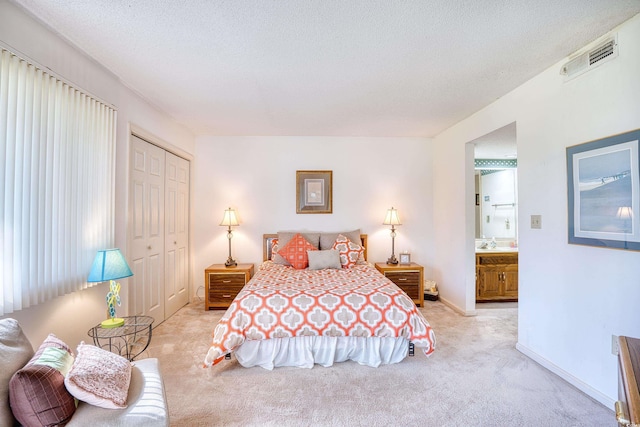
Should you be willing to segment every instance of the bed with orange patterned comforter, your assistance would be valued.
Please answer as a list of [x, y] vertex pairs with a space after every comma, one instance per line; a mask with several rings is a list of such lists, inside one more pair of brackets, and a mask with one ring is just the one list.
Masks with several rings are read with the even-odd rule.
[[[312, 367], [315, 362], [329, 367], [335, 361], [353, 360], [371, 366], [387, 363], [395, 363], [406, 357], [410, 342], [429, 356], [435, 350], [435, 335], [430, 325], [407, 294], [369, 264], [354, 266], [348, 269], [300, 270], [266, 261], [234, 300], [215, 328], [213, 335], [213, 342], [205, 358], [205, 366], [215, 365], [233, 351], [243, 366], [260, 366], [270, 369], [274, 366], [297, 366]], [[260, 345], [269, 360], [259, 360]], [[241, 350], [250, 345], [249, 349], [240, 358]]]

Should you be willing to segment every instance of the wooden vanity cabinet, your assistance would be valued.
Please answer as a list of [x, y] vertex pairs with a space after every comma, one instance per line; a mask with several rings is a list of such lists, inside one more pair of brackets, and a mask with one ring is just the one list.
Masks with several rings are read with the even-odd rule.
[[476, 301], [480, 302], [497, 301], [518, 301], [518, 252], [487, 252], [487, 253], [476, 253]]
[[640, 425], [640, 339], [623, 336], [618, 336], [618, 383], [619, 389], [618, 400], [615, 405], [616, 418], [620, 426], [636, 426]]

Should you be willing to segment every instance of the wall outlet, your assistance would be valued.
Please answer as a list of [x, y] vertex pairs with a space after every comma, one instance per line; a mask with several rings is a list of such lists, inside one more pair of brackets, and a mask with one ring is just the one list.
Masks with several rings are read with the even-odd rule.
[[614, 335], [612, 335], [611, 346], [611, 353], [615, 356], [617, 356], [619, 351], [618, 348], [618, 336]]
[[531, 229], [541, 229], [542, 227], [542, 222], [541, 215], [531, 215]]

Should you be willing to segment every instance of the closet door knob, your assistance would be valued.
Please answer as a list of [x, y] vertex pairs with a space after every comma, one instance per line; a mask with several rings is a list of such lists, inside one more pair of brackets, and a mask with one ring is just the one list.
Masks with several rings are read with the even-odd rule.
[[149, 250], [153, 249], [152, 248], [150, 245], [146, 248]]

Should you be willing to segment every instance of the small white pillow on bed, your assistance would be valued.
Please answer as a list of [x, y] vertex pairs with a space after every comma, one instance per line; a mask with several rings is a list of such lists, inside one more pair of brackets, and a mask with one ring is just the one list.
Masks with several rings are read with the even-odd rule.
[[324, 250], [312, 251], [307, 251], [309, 263], [309, 270], [317, 270], [331, 268], [336, 269], [340, 269], [342, 268], [339, 251], [335, 250]]

